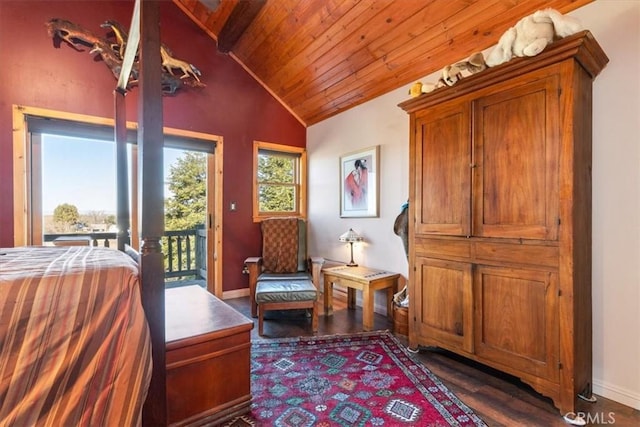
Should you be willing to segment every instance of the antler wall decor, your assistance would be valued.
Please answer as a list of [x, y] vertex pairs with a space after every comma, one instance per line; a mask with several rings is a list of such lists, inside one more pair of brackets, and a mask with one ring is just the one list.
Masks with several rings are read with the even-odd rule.
[[[63, 41], [77, 51], [81, 52], [90, 49], [89, 54], [97, 54], [112, 72], [117, 80], [119, 77], [128, 36], [127, 32], [117, 21], [108, 20], [101, 24], [101, 28], [109, 28], [108, 37], [103, 38], [80, 26], [64, 19], [52, 18], [46, 24], [49, 36], [53, 38], [55, 47], [59, 47]], [[165, 45], [161, 43], [162, 73], [161, 79], [163, 94], [172, 96], [179, 89], [186, 85], [192, 87], [205, 87], [206, 85], [200, 81], [201, 72], [192, 64], [174, 57], [172, 51]], [[127, 85], [127, 91], [138, 84], [139, 63], [136, 57]], [[179, 70], [183, 74], [178, 77], [174, 74], [174, 70]]]

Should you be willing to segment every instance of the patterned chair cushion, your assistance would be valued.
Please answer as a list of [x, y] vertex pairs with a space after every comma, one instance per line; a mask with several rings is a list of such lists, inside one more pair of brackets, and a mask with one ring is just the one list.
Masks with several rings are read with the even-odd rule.
[[311, 274], [303, 271], [302, 272], [290, 273], [271, 273], [265, 272], [259, 275], [257, 280], [258, 282], [263, 281], [275, 281], [298, 280], [312, 280]]
[[255, 298], [257, 304], [263, 303], [305, 301], [312, 301], [317, 299], [317, 290], [310, 280], [296, 280], [278, 281], [274, 280], [272, 281], [264, 281], [258, 282], [256, 289]]

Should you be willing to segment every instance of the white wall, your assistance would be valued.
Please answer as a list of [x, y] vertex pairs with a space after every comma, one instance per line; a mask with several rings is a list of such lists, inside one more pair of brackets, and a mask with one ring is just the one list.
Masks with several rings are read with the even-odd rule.
[[[593, 131], [593, 369], [594, 391], [600, 395], [640, 409], [640, 0], [598, 0], [571, 13], [592, 32], [611, 60], [594, 82]], [[408, 269], [401, 241], [393, 232], [393, 223], [408, 195], [408, 144], [409, 126], [408, 115], [396, 105], [408, 98], [408, 86], [397, 90], [308, 128], [310, 254], [348, 262], [348, 248], [338, 241], [338, 236], [351, 227], [367, 239], [367, 244], [354, 249], [356, 261], [363, 265], [396, 271], [407, 277]], [[339, 218], [339, 155], [380, 144], [380, 218]], [[378, 294], [375, 311], [384, 312], [384, 299]], [[423, 82], [436, 82], [437, 76], [424, 77]]]
[[[307, 144], [309, 163], [309, 199], [310, 253], [334, 260], [349, 261], [349, 250], [347, 245], [338, 241], [338, 237], [350, 228], [361, 234], [367, 242], [354, 245], [354, 260], [362, 265], [395, 271], [407, 276], [408, 265], [401, 240], [393, 233], [393, 223], [408, 195], [408, 115], [395, 105], [406, 98], [406, 89], [384, 96], [309, 128], [307, 132]], [[340, 206], [339, 191], [340, 185], [339, 156], [376, 145], [380, 145], [379, 168], [380, 184], [379, 188], [380, 212], [379, 218], [340, 218]]]

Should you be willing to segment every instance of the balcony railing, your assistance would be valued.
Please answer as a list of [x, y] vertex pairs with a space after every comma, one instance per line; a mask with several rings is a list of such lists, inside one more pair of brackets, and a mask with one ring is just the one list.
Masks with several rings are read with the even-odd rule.
[[43, 239], [45, 243], [51, 243], [55, 244], [56, 239], [65, 238], [83, 238], [89, 237], [91, 238], [92, 246], [116, 247], [117, 233], [113, 232], [93, 232], [91, 233], [64, 233], [48, 234], [44, 234]]
[[[190, 281], [201, 281], [203, 284], [206, 277], [206, 231], [202, 226], [194, 229], [175, 231], [166, 231], [162, 239], [163, 251], [165, 258], [165, 280], [168, 285], [179, 285], [175, 282]], [[89, 233], [67, 233], [45, 234], [43, 238], [44, 242], [56, 244], [58, 238], [58, 245], [65, 241], [73, 240], [74, 238], [83, 239], [89, 238], [93, 246], [117, 247], [117, 232], [93, 232]]]

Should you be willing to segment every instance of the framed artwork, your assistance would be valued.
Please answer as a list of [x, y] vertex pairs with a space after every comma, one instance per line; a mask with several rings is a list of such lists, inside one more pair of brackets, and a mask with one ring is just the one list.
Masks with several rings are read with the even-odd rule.
[[355, 152], [349, 153], [340, 157], [340, 217], [379, 217], [379, 146], [375, 146]]

